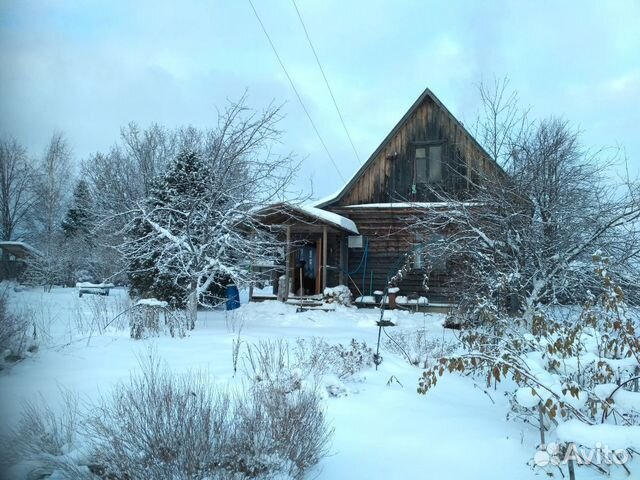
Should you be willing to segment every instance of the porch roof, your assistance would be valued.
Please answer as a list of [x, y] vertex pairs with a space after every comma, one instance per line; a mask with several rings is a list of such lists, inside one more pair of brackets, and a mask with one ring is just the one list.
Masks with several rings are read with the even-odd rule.
[[283, 215], [305, 223], [314, 224], [318, 223], [328, 225], [353, 235], [360, 235], [356, 225], [352, 220], [341, 215], [308, 205], [299, 205], [282, 202], [264, 207], [258, 213], [267, 217], [279, 215]]

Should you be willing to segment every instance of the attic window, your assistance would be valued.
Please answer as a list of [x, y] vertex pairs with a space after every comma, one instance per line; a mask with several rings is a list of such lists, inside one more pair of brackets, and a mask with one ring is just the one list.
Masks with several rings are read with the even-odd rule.
[[437, 183], [442, 181], [442, 145], [431, 145], [423, 147], [417, 147], [415, 150], [415, 155], [416, 183], [420, 184], [431, 183]]

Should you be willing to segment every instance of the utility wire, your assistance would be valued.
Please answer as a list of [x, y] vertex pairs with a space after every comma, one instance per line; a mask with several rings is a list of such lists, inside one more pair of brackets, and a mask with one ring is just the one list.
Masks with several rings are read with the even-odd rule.
[[335, 97], [320, 61], [300, 12], [295, 1], [296, 0], [291, 0], [295, 9], [310, 47], [312, 51], [325, 83], [329, 92], [335, 108], [340, 119], [341, 123], [350, 143], [356, 157], [359, 163], [362, 164], [362, 162], [347, 127], [341, 112], [339, 108]]
[[332, 164], [342, 181], [346, 183], [345, 179], [328, 149], [327, 146], [319, 132], [297, 89], [282, 60], [278, 53], [276, 48], [269, 35], [252, 1], [253, 0], [248, 0], [251, 7], [268, 41], [276, 57], [288, 80], [295, 94], [311, 125], [323, 147]]

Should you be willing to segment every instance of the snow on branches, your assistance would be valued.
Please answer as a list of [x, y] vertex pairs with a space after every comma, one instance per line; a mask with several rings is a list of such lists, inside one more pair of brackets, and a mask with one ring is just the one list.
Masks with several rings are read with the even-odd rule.
[[194, 323], [197, 305], [210, 306], [222, 302], [224, 288], [230, 283], [246, 285], [254, 281], [250, 264], [275, 262], [282, 256], [282, 246], [273, 229], [261, 224], [255, 213], [260, 207], [276, 202], [285, 196], [294, 171], [290, 157], [271, 154], [271, 145], [280, 138], [276, 125], [280, 117], [278, 108], [270, 107], [260, 114], [244, 107], [244, 98], [238, 103], [231, 104], [220, 116], [218, 128], [210, 133], [200, 148], [183, 150], [169, 164], [165, 173], [156, 179], [148, 197], [126, 214], [131, 219], [126, 227], [125, 240], [120, 248], [127, 260], [129, 277], [135, 290], [141, 297], [149, 294], [174, 304], [188, 303]]
[[564, 121], [551, 119], [542, 121], [524, 137], [511, 145], [512, 158], [506, 171], [492, 176], [477, 170], [472, 173], [473, 182], [468, 191], [452, 194], [433, 187], [434, 207], [424, 206], [414, 220], [417, 238], [429, 238], [446, 234], [442, 252], [451, 265], [457, 265], [454, 287], [461, 297], [461, 305], [474, 308], [480, 299], [488, 298], [505, 310], [525, 310], [530, 318], [539, 303], [562, 303], [584, 301], [583, 291], [598, 288], [591, 273], [590, 254], [598, 249], [610, 258], [609, 268], [624, 286], [630, 301], [640, 302], [640, 291], [637, 284], [638, 256], [640, 245], [640, 196], [637, 183], [628, 180], [612, 184], [607, 176], [613, 160], [603, 160], [600, 154], [585, 152], [579, 142], [579, 134]]
[[[459, 372], [485, 378], [488, 387], [503, 382], [511, 401], [511, 410], [507, 416], [539, 426], [542, 445], [547, 431], [566, 448], [568, 444], [588, 446], [593, 433], [603, 430], [591, 426], [615, 424], [628, 427], [630, 433], [640, 430], [640, 395], [637, 391], [640, 378], [640, 343], [637, 324], [624, 300], [624, 293], [607, 272], [608, 262], [597, 254], [592, 258], [596, 265], [596, 276], [602, 284], [602, 293], [596, 296], [590, 294], [579, 314], [569, 307], [564, 316], [550, 310], [536, 311], [532, 322], [506, 316], [496, 309], [484, 308], [485, 320], [481, 325], [462, 331], [460, 338], [464, 347], [464, 353], [444, 357], [434, 366], [425, 370], [419, 380], [418, 393], [425, 394], [438, 383], [438, 379], [447, 372]], [[616, 444], [615, 448], [624, 448], [631, 457], [640, 446], [633, 442], [623, 445]], [[584, 426], [575, 429], [576, 424]], [[565, 422], [573, 422], [564, 427]], [[637, 438], [630, 434], [627, 438]]]

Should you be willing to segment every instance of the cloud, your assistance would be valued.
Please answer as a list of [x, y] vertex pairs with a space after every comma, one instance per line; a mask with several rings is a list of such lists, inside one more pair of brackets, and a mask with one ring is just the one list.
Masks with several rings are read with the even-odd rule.
[[[117, 138], [120, 126], [134, 120], [143, 125], [154, 121], [171, 126], [189, 123], [201, 127], [214, 125], [215, 108], [249, 90], [250, 102], [258, 108], [273, 100], [285, 103], [283, 150], [297, 152], [305, 161], [299, 175], [299, 186], [306, 189], [311, 176], [318, 196], [337, 190], [341, 185], [247, 3], [218, 1], [152, 2], [98, 1], [85, 2], [24, 0], [2, 3], [0, 14], [0, 132], [15, 136], [37, 155], [54, 129], [65, 131], [79, 161], [93, 151], [107, 149]], [[637, 135], [639, 94], [640, 36], [636, 23], [640, 10], [637, 2], [581, 2], [579, 10], [573, 5], [546, 1], [527, 4], [505, 1], [483, 2], [353, 2], [297, 0], [298, 5], [362, 160], [367, 158], [425, 87], [430, 87], [460, 119], [471, 119], [478, 106], [475, 84], [483, 78], [510, 76], [525, 104], [534, 105], [538, 115], [561, 114], [582, 127], [589, 136], [584, 140], [595, 145], [624, 143], [636, 170], [640, 171], [640, 140]], [[317, 127], [346, 177], [353, 173], [358, 166], [291, 4], [287, 1], [254, 2]]]

